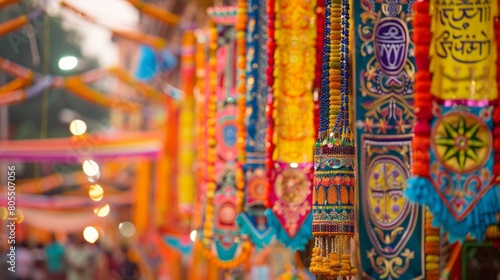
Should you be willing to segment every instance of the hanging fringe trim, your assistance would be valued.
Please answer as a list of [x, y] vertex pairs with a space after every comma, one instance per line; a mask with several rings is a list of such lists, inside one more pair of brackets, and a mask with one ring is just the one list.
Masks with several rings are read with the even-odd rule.
[[268, 220], [269, 227], [273, 228], [276, 239], [280, 240], [284, 245], [294, 251], [300, 250], [304, 250], [312, 236], [311, 228], [308, 226], [302, 226], [305, 225], [312, 225], [312, 215], [310, 212], [307, 216], [302, 225], [299, 226], [296, 234], [292, 237], [289, 236], [286, 230], [282, 225], [279, 220], [275, 215], [272, 209], [267, 209], [265, 213]]
[[432, 226], [437, 227], [443, 227], [443, 229], [450, 232], [450, 243], [457, 241], [463, 242], [468, 233], [471, 233], [471, 236], [480, 240], [484, 239], [487, 227], [492, 224], [496, 223], [496, 213], [500, 212], [500, 188], [495, 184], [489, 186], [489, 190], [485, 192], [482, 198], [478, 202], [471, 212], [462, 221], [457, 221], [443, 204], [438, 193], [429, 179], [420, 177], [415, 177], [408, 180], [406, 194], [409, 199], [418, 203], [428, 205], [430, 211], [434, 216]]

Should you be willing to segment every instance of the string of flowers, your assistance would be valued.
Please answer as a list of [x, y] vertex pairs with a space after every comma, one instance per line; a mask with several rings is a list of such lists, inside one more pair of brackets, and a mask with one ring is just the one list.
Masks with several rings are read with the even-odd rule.
[[[493, 136], [494, 142], [494, 164], [493, 173], [498, 179], [500, 175], [500, 105], [498, 101], [495, 106], [493, 118], [494, 124]], [[498, 71], [500, 64], [500, 19], [497, 17], [494, 22], [495, 36], [496, 43], [497, 47], [496, 52], [497, 50], [497, 59], [496, 64], [497, 70], [496, 72], [497, 90], [500, 94], [500, 71]], [[499, 7], [500, 5], [500, 1], [497, 1]]]
[[429, 163], [430, 159], [429, 155], [430, 145], [430, 122], [432, 118], [431, 105], [431, 96], [430, 92], [431, 86], [431, 74], [429, 71], [430, 59], [429, 55], [431, 36], [429, 36], [431, 29], [431, 17], [429, 13], [429, 3], [425, 0], [420, 0], [413, 5], [416, 12], [413, 23], [414, 28], [413, 33], [413, 39], [415, 46], [415, 60], [418, 70], [415, 76], [415, 81], [414, 85], [415, 95], [414, 99], [416, 120], [416, 124], [414, 128], [414, 138], [413, 142], [414, 160], [412, 167], [412, 175], [429, 178]]
[[[268, 121], [266, 135], [266, 162], [265, 162], [267, 173], [267, 177], [271, 178], [274, 167], [273, 164], [273, 156], [275, 144], [274, 141], [274, 119], [273, 121], [274, 107], [273, 97], [274, 89], [274, 73], [275, 61], [274, 56], [277, 55], [275, 51], [276, 47], [275, 34], [275, 0], [268, 0], [267, 5], [268, 20], [267, 35], [268, 40], [267, 43], [267, 70], [266, 70], [268, 90], [268, 100], [266, 108], [266, 116]], [[270, 201], [269, 197], [272, 192], [272, 185], [271, 180], [268, 180], [267, 193], [268, 198], [265, 203], [267, 208], [270, 208]]]
[[201, 43], [199, 39], [196, 48], [195, 58], [196, 76], [195, 98], [196, 102], [196, 143], [197, 141], [196, 150], [196, 171], [197, 185], [198, 185], [195, 202], [195, 210], [192, 222], [192, 228], [198, 228], [198, 225], [201, 225], [201, 211], [196, 211], [204, 206], [202, 195], [205, 191], [202, 186], [204, 186], [206, 182], [206, 151], [204, 143], [205, 142], [207, 130], [205, 125], [206, 117], [206, 99], [203, 94], [205, 91], [205, 78], [206, 74], [205, 70], [206, 64], [206, 57], [205, 52], [207, 44]]
[[237, 73], [237, 94], [238, 92], [237, 106], [238, 110], [236, 123], [237, 127], [237, 140], [236, 145], [238, 154], [236, 170], [236, 176], [237, 198], [236, 204], [238, 213], [243, 210], [244, 199], [245, 193], [244, 194], [245, 181], [243, 169], [243, 165], [245, 164], [246, 146], [246, 128], [245, 124], [246, 106], [246, 32], [248, 19], [247, 10], [248, 4], [246, 0], [238, 0], [238, 15], [236, 25]]
[[[431, 86], [431, 74], [429, 70], [430, 60], [429, 54], [431, 41], [431, 16], [429, 13], [429, 3], [425, 0], [421, 0], [414, 4], [415, 13], [413, 24], [414, 28], [413, 33], [413, 39], [415, 46], [415, 59], [418, 71], [415, 76], [415, 84], [414, 82], [415, 95], [414, 100], [415, 104], [416, 124], [414, 128], [415, 137], [413, 141], [414, 161], [412, 165], [412, 172], [414, 176], [429, 177], [429, 169], [430, 159], [429, 155], [430, 143], [430, 122], [432, 118], [431, 109], [431, 96], [430, 92]], [[440, 244], [439, 229], [432, 226], [433, 215], [426, 208], [425, 221], [425, 240], [426, 268], [426, 279], [439, 279], [440, 275], [439, 266]]]
[[[208, 72], [209, 81], [208, 89], [207, 110], [206, 114], [207, 120], [207, 139], [208, 143], [207, 148], [207, 195], [205, 213], [205, 219], [203, 235], [205, 247], [209, 248], [212, 237], [214, 212], [213, 199], [216, 188], [215, 161], [216, 161], [216, 143], [215, 136], [216, 130], [215, 126], [216, 120], [217, 100], [216, 96], [217, 78], [216, 60], [217, 42], [218, 37], [216, 24], [210, 21], [209, 36], [210, 41], [208, 45], [209, 49]], [[210, 252], [208, 248], [206, 251]]]

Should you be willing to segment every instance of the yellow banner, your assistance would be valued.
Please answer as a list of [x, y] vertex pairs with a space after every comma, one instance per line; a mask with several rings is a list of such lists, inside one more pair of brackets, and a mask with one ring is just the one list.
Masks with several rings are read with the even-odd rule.
[[497, 98], [496, 75], [496, 47], [494, 25], [494, 19], [498, 12], [497, 1], [450, 0], [452, 1], [431, 1], [432, 30], [433, 34], [430, 51], [432, 59], [431, 70], [433, 74], [431, 94], [442, 99], [493, 100]]

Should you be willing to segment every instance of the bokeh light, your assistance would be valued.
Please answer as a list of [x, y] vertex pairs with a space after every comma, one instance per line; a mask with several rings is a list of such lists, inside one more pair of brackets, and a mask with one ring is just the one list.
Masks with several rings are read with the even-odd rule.
[[97, 216], [101, 217], [105, 217], [109, 214], [110, 210], [110, 208], [109, 204], [106, 204], [106, 205], [100, 208], [95, 208], [94, 211]]
[[99, 234], [96, 228], [91, 226], [87, 227], [86, 227], [83, 232], [83, 236], [86, 241], [90, 243], [94, 243], [98, 240], [99, 236]]
[[195, 242], [197, 236], [197, 232], [198, 231], [194, 230], [192, 232], [191, 230], [190, 237], [191, 241], [194, 242]]
[[69, 126], [70, 131], [72, 134], [77, 136], [82, 135], [87, 131], [87, 125], [84, 121], [78, 119], [71, 121], [71, 122]]
[[76, 57], [72, 56], [66, 56], [59, 59], [58, 65], [61, 70], [68, 71], [74, 69], [78, 64], [78, 60]]
[[120, 234], [124, 237], [129, 238], [134, 236], [136, 232], [136, 229], [133, 223], [127, 221], [119, 224], [119, 228]]
[[99, 170], [99, 166], [95, 161], [91, 160], [85, 160], [82, 166], [83, 170], [83, 171], [87, 176], [91, 177], [96, 176], [100, 173]]
[[94, 184], [90, 186], [89, 191], [89, 195], [91, 199], [95, 201], [99, 201], [102, 200], [104, 192], [102, 187], [101, 186], [97, 184]]

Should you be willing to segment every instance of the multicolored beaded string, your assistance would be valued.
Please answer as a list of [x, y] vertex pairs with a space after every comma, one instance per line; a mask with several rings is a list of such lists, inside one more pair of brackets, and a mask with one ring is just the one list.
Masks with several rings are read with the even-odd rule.
[[315, 136], [317, 140], [319, 135], [320, 111], [320, 101], [322, 81], [323, 59], [324, 36], [325, 30], [325, 0], [317, 0], [316, 16], [317, 22], [316, 45], [316, 62], [315, 77], [313, 85], [314, 91], [314, 100], [315, 104], [314, 111], [314, 119], [315, 129], [316, 135]]
[[330, 50], [329, 88], [330, 96], [329, 119], [329, 133], [332, 132], [332, 125], [335, 123], [341, 107], [341, 67], [340, 63], [341, 59], [341, 32], [342, 28], [341, 23], [341, 5], [340, 0], [335, 0], [332, 4], [330, 10], [330, 24], [331, 28], [330, 37], [331, 46]]
[[331, 28], [330, 24], [331, 18], [331, 7], [332, 5], [331, 0], [326, 0], [325, 4], [327, 8], [325, 9], [324, 32], [324, 39], [322, 63], [322, 77], [320, 97], [320, 121], [318, 137], [321, 140], [327, 137], [330, 121], [329, 113], [330, 109], [330, 71], [331, 45], [331, 40], [330, 36]]

